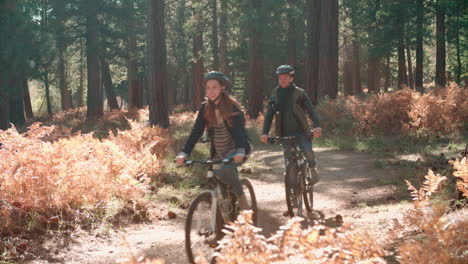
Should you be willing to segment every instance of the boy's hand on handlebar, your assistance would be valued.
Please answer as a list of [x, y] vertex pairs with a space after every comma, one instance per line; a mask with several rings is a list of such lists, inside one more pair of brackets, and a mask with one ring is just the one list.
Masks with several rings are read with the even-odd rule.
[[260, 136], [260, 141], [264, 143], [265, 144], [269, 143], [268, 142], [268, 135], [266, 134], [262, 134], [264, 135]]
[[180, 166], [184, 165], [185, 163], [185, 157], [181, 156], [177, 156], [179, 157], [176, 157], [175, 163]]
[[321, 130], [323, 130], [319, 127], [315, 128], [314, 127], [313, 134], [314, 138], [318, 138], [321, 137]]
[[187, 156], [188, 155], [183, 152], [180, 153], [176, 156], [175, 163], [180, 166], [184, 165], [185, 164], [185, 160]]

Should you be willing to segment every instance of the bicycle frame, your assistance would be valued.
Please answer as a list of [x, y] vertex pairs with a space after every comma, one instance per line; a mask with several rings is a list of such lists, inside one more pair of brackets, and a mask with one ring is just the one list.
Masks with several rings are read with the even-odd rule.
[[225, 159], [223, 160], [218, 160], [196, 161], [192, 160], [186, 161], [185, 166], [191, 166], [197, 164], [208, 165], [208, 170], [206, 176], [208, 187], [205, 191], [209, 193], [212, 199], [211, 210], [212, 213], [211, 218], [211, 227], [214, 232], [216, 226], [216, 222], [217, 210], [220, 209], [224, 222], [227, 223], [232, 220], [229, 216], [227, 211], [222, 210], [224, 205], [220, 204], [227, 199], [231, 200], [232, 197], [226, 198], [222, 189], [222, 187], [227, 187], [225, 191], [227, 195], [230, 191], [228, 186], [224, 186], [216, 175], [214, 171], [214, 165], [219, 164], [229, 164], [233, 159]]

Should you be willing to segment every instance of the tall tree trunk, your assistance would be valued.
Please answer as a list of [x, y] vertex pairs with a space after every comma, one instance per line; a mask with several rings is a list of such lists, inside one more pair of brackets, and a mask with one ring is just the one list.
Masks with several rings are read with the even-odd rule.
[[361, 79], [361, 74], [360, 67], [361, 67], [360, 63], [359, 46], [357, 40], [357, 36], [355, 36], [353, 41], [352, 44], [352, 57], [353, 55], [352, 62], [352, 68], [351, 66], [352, 77], [353, 93], [356, 95], [361, 94], [363, 93]]
[[412, 62], [410, 45], [409, 44], [409, 39], [407, 35], [407, 39], [406, 43], [407, 43], [406, 47], [407, 53], [408, 71], [408, 81], [410, 89], [415, 89], [415, 86], [413, 77]]
[[23, 94], [23, 98], [24, 112], [27, 119], [31, 119], [34, 118], [31, 101], [30, 94], [29, 90], [28, 83], [26, 76], [24, 75], [22, 78], [22, 84], [24, 93]]
[[399, 37], [398, 46], [398, 88], [400, 89], [402, 85], [408, 86], [408, 80], [406, 68], [405, 53], [404, 32], [403, 28], [403, 24], [401, 24], [400, 27]]
[[213, 70], [218, 71], [219, 71], [219, 59], [218, 38], [218, 25], [217, 4], [217, 0], [211, 0], [212, 12], [212, 41], [213, 61]]
[[79, 107], [83, 107], [84, 105], [83, 99], [84, 91], [84, 64], [83, 60], [84, 56], [83, 39], [80, 39], [80, 53], [79, 72], [79, 84], [77, 92], [77, 106]]
[[196, 27], [195, 33], [193, 41], [193, 53], [195, 60], [193, 64], [193, 85], [194, 89], [193, 94], [193, 109], [198, 110], [200, 105], [204, 99], [203, 83], [204, 69], [203, 46], [203, 27], [201, 19], [202, 19], [201, 14], [202, 10], [198, 7], [194, 12]]
[[[456, 30], [456, 37], [455, 35], [456, 41], [456, 49], [457, 65], [456, 80], [457, 84], [461, 86], [461, 80], [462, 66], [461, 59], [460, 40], [460, 26], [461, 28], [460, 19], [460, 9], [464, 10], [466, 9], [463, 9], [464, 4], [459, 1], [457, 1], [456, 14], [456, 21], [457, 25]], [[462, 6], [459, 5], [461, 4]]]
[[12, 71], [7, 78], [8, 82], [7, 83], [9, 90], [10, 88], [9, 97], [9, 106], [10, 122], [17, 126], [23, 126], [25, 123], [24, 111], [23, 100], [23, 94], [24, 92], [23, 87], [23, 83], [22, 79], [25, 77], [20, 76], [25, 74], [20, 71]]
[[348, 41], [348, 38], [345, 34], [343, 37], [343, 68], [343, 79], [342, 81], [344, 94], [348, 96], [353, 94], [353, 87], [351, 69], [352, 65], [351, 58], [352, 55], [350, 51], [351, 50], [351, 46]]
[[9, 102], [9, 94], [7, 88], [7, 82], [6, 80], [8, 75], [5, 71], [1, 71], [1, 67], [0, 70], [0, 129], [3, 130], [7, 130], [9, 126], [10, 121], [9, 116], [10, 116], [9, 109], [10, 109]]
[[51, 102], [50, 97], [50, 86], [49, 77], [49, 73], [46, 65], [46, 69], [44, 70], [43, 77], [44, 84], [45, 90], [46, 104], [47, 110], [47, 114], [50, 115], [52, 114]]
[[445, 19], [445, 8], [442, 0], [437, 0], [436, 3], [436, 69], [435, 82], [436, 86], [445, 87], [446, 83], [446, 54]]
[[416, 29], [416, 59], [415, 80], [415, 86], [418, 91], [423, 92], [423, 32], [424, 10], [424, 0], [417, 0], [417, 4], [416, 13], [417, 16], [416, 21], [417, 28]]
[[178, 89], [177, 95], [178, 99], [177, 101], [183, 103], [187, 103], [191, 102], [191, 98], [189, 96], [189, 92], [192, 87], [188, 81], [191, 72], [188, 67], [189, 63], [187, 47], [187, 42], [188, 38], [184, 26], [187, 20], [186, 15], [186, 0], [182, 0], [178, 1], [178, 5], [176, 9], [176, 16], [174, 28], [178, 35], [174, 50], [177, 68], [176, 71], [178, 77], [176, 86]]
[[103, 100], [102, 95], [100, 74], [99, 59], [99, 28], [97, 14], [98, 7], [94, 1], [90, 0], [85, 0], [86, 20], [86, 44], [87, 66], [88, 85], [87, 92], [87, 120], [99, 119], [103, 114]]
[[248, 89], [249, 93], [248, 108], [247, 112], [250, 117], [254, 119], [257, 119], [259, 115], [263, 110], [263, 63], [261, 43], [260, 26], [262, 22], [261, 10], [262, 4], [262, 0], [249, 0], [250, 12], [254, 12], [253, 21], [249, 21], [249, 31], [250, 35], [249, 50], [249, 66]]
[[372, 9], [372, 24], [369, 28], [369, 34], [370, 42], [368, 58], [368, 92], [373, 93], [380, 93], [380, 57], [378, 36], [379, 34], [379, 29], [377, 29], [377, 13], [380, 8], [380, 0], [374, 0], [374, 5]]
[[105, 90], [108, 105], [111, 110], [118, 109], [119, 109], [119, 106], [116, 98], [114, 86], [112, 80], [108, 62], [106, 61], [104, 57], [101, 56], [100, 61], [101, 71], [102, 75], [102, 79]]
[[58, 71], [59, 87], [61, 99], [62, 110], [67, 110], [73, 108], [72, 101], [71, 93], [68, 87], [66, 78], [65, 59], [65, 52], [66, 48], [65, 39], [65, 26], [64, 28], [65, 20], [65, 1], [59, 0], [55, 0], [53, 3], [54, 12], [55, 12], [57, 20], [56, 25], [56, 44], [58, 52]]
[[228, 0], [221, 0], [220, 21], [219, 30], [220, 28], [220, 40], [219, 44], [220, 52], [220, 71], [226, 74], [229, 74], [228, 62], [227, 51], [227, 47], [228, 37], [227, 33], [228, 29]]
[[390, 84], [390, 79], [391, 75], [390, 68], [390, 54], [387, 54], [386, 60], [385, 73], [384, 90], [385, 92], [389, 92], [388, 91]]
[[319, 58], [319, 46], [320, 26], [320, 22], [321, 0], [307, 0], [306, 6], [307, 12], [307, 42], [306, 65], [306, 73], [305, 88], [314, 103], [316, 104], [318, 100], [318, 80]]
[[[41, 65], [43, 69], [41, 73], [44, 84], [46, 100], [47, 111], [48, 115], [52, 114], [50, 95], [50, 90], [49, 71], [49, 67], [50, 63], [46, 61]], [[44, 39], [45, 35], [49, 33], [48, 24], [48, 19], [49, 21], [47, 9], [48, 10], [49, 9], [48, 4], [46, 0], [41, 0], [41, 13], [40, 11], [41, 19], [40, 25], [41, 27], [41, 34]]]
[[149, 60], [149, 79], [150, 101], [150, 123], [152, 126], [157, 125], [164, 128], [169, 127], [168, 95], [167, 92], [167, 56], [165, 35], [164, 0], [150, 0], [149, 3]]
[[338, 90], [338, 15], [338, 0], [321, 0], [320, 15], [319, 58], [319, 62], [318, 87], [319, 85], [318, 94], [318, 98], [321, 98], [326, 95], [333, 99], [337, 98]]
[[134, 0], [126, 0], [125, 5], [126, 9], [128, 13], [127, 34], [127, 74], [128, 86], [129, 108], [143, 108], [143, 95], [142, 86], [139, 80], [138, 73], [137, 47], [136, 34], [135, 17], [135, 13]]
[[296, 31], [297, 25], [297, 21], [296, 17], [294, 13], [294, 8], [296, 8], [296, 0], [288, 0], [289, 5], [288, 20], [288, 32], [287, 34], [288, 38], [287, 42], [288, 58], [288, 64], [293, 66], [297, 68], [297, 53], [296, 40], [297, 36]]

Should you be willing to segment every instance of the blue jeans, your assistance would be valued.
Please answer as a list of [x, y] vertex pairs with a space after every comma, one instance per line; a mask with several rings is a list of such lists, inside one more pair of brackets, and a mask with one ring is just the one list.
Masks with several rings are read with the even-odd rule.
[[[242, 163], [236, 164], [238, 163], [233, 163], [229, 164], [226, 164], [221, 167], [214, 170], [214, 173], [219, 176], [220, 179], [222, 183], [226, 185], [230, 185], [234, 194], [238, 195], [242, 195], [243, 193], [243, 188], [242, 186], [237, 168], [238, 166], [242, 165]], [[237, 153], [233, 152], [232, 152], [228, 154], [226, 158], [231, 158]]]
[[284, 161], [285, 162], [286, 182], [287, 185], [292, 187], [292, 186], [296, 187], [298, 183], [298, 169], [295, 164], [290, 162], [292, 155], [295, 150], [293, 149], [295, 145], [298, 145], [300, 149], [304, 152], [308, 164], [310, 169], [316, 169], [316, 164], [317, 164], [316, 160], [315, 155], [312, 149], [312, 142], [309, 136], [304, 135], [302, 136], [297, 136], [294, 141], [289, 140], [285, 140], [282, 142]]

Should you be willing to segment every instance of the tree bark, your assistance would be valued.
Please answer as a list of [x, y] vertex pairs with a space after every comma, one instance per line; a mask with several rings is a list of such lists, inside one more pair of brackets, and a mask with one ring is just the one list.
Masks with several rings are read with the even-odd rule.
[[49, 71], [47, 70], [47, 66], [45, 66], [45, 69], [43, 73], [43, 78], [45, 90], [46, 104], [48, 116], [52, 114], [51, 102], [50, 97], [50, 88], [49, 75]]
[[54, 11], [56, 15], [57, 22], [56, 27], [56, 44], [58, 52], [58, 71], [59, 87], [61, 99], [62, 110], [67, 110], [73, 108], [72, 101], [71, 93], [68, 87], [66, 78], [65, 55], [66, 46], [65, 41], [65, 25], [64, 27], [65, 19], [65, 2], [61, 0], [54, 0], [53, 3]]
[[338, 90], [338, 15], [338, 0], [321, 0], [320, 15], [320, 24], [319, 47], [319, 58], [318, 91], [318, 98], [322, 98], [326, 95], [333, 99], [337, 98]]
[[219, 30], [220, 28], [220, 43], [219, 41], [220, 54], [219, 58], [220, 62], [220, 71], [226, 74], [229, 74], [228, 62], [227, 51], [227, 47], [228, 37], [227, 33], [228, 29], [228, 0], [221, 0], [220, 21]]
[[5, 72], [0, 71], [0, 129], [2, 130], [6, 130], [9, 128], [10, 118], [9, 119], [10, 114], [9, 112], [10, 108], [9, 103], [9, 95], [7, 89], [7, 82], [6, 84], [7, 73]]
[[407, 43], [406, 47], [407, 53], [408, 71], [408, 81], [410, 89], [414, 90], [415, 88], [415, 86], [413, 76], [412, 64], [411, 53], [411, 49], [409, 43], [409, 38], [407, 35], [407, 39], [406, 43]]
[[137, 47], [136, 34], [135, 17], [135, 13], [134, 0], [126, 0], [125, 5], [128, 13], [127, 34], [127, 76], [128, 84], [129, 108], [143, 108], [143, 95], [142, 86], [139, 80], [138, 73]]
[[22, 80], [23, 92], [24, 90], [23, 97], [23, 101], [25, 117], [28, 119], [30, 119], [34, 118], [31, 101], [30, 94], [29, 90], [28, 83], [26, 76], [23, 76]]
[[416, 23], [417, 27], [416, 32], [416, 59], [415, 80], [415, 89], [421, 92], [423, 91], [423, 32], [424, 10], [424, 0], [417, 0], [416, 16], [417, 14]]
[[97, 16], [97, 12], [98, 8], [95, 2], [91, 0], [86, 0], [85, 4], [86, 16], [86, 44], [87, 66], [88, 85], [87, 90], [87, 120], [93, 120], [102, 117], [103, 113], [103, 103], [100, 74], [99, 59], [99, 28]]
[[319, 58], [319, 48], [320, 24], [320, 13], [321, 9], [320, 0], [307, 0], [306, 6], [307, 12], [307, 47], [305, 88], [307, 92], [311, 98], [314, 104], [316, 104], [318, 100], [318, 80]]
[[248, 108], [247, 112], [250, 117], [254, 119], [257, 119], [259, 115], [263, 110], [263, 62], [261, 44], [260, 26], [262, 22], [261, 14], [262, 2], [261, 0], [249, 0], [251, 11], [255, 15], [251, 16], [252, 21], [249, 21], [249, 31], [250, 35], [249, 48], [249, 66], [248, 89], [249, 93]]
[[201, 19], [201, 10], [197, 8], [194, 12], [196, 27], [195, 33], [193, 41], [193, 53], [194, 57], [193, 70], [193, 85], [194, 89], [193, 96], [193, 109], [198, 110], [200, 105], [204, 99], [203, 83], [204, 69], [204, 60], [202, 52], [203, 52], [203, 27]]
[[297, 20], [295, 15], [293, 11], [296, 5], [296, 0], [288, 0], [289, 7], [288, 18], [288, 32], [287, 34], [288, 38], [287, 42], [288, 58], [288, 64], [293, 66], [297, 68], [297, 53], [296, 40], [297, 36], [296, 31], [297, 25]]
[[391, 75], [390, 68], [390, 54], [388, 54], [386, 58], [385, 76], [384, 87], [384, 91], [387, 92], [388, 92], [390, 84], [390, 79]]
[[436, 86], [445, 87], [446, 83], [446, 54], [445, 19], [445, 9], [441, 0], [437, 0], [436, 3], [436, 69], [435, 82]]
[[167, 54], [165, 36], [164, 0], [150, 0], [148, 12], [149, 32], [149, 72], [150, 112], [149, 121], [152, 126], [156, 125], [165, 128], [170, 127], [169, 118], [167, 76]]
[[351, 46], [348, 41], [348, 38], [345, 34], [343, 37], [343, 53], [344, 51], [343, 58], [343, 82], [342, 80], [344, 94], [348, 96], [353, 95], [353, 86], [351, 69], [352, 65], [351, 58], [352, 55], [350, 51], [351, 51]]
[[359, 46], [357, 40], [357, 36], [355, 36], [355, 38], [352, 43], [352, 54], [353, 58], [352, 61], [352, 68], [351, 66], [352, 78], [353, 92], [355, 95], [362, 94], [363, 92], [361, 80], [360, 61]]
[[404, 32], [403, 28], [403, 24], [402, 23], [399, 27], [400, 29], [399, 33], [398, 50], [398, 88], [400, 89], [402, 85], [408, 86], [408, 80], [406, 68], [405, 53]]
[[84, 93], [84, 64], [83, 60], [84, 56], [83, 47], [83, 39], [81, 39], [80, 42], [80, 54], [79, 73], [79, 84], [77, 92], [77, 103], [78, 107], [83, 107], [84, 105], [83, 97]]
[[[456, 53], [457, 63], [456, 80], [457, 84], [461, 86], [461, 82], [462, 66], [461, 59], [460, 40], [460, 26], [461, 28], [460, 19], [460, 9], [463, 10], [463, 4], [461, 1], [457, 1], [456, 14], [456, 22], [457, 24], [455, 36], [456, 40]], [[462, 6], [460, 6], [460, 2], [461, 3]]]
[[219, 71], [219, 59], [218, 38], [218, 25], [217, 4], [217, 0], [211, 0], [212, 12], [212, 41], [213, 61], [213, 70], [218, 71]]
[[369, 37], [370, 41], [368, 57], [368, 92], [373, 93], [380, 93], [380, 60], [379, 43], [378, 39], [379, 31], [376, 27], [377, 27], [377, 13], [380, 8], [380, 0], [374, 0], [374, 5], [372, 11], [372, 24], [369, 28]]
[[119, 109], [119, 106], [116, 98], [114, 86], [112, 80], [108, 62], [101, 55], [100, 63], [102, 76], [102, 80], [104, 85], [108, 105], [111, 110], [118, 109]]

